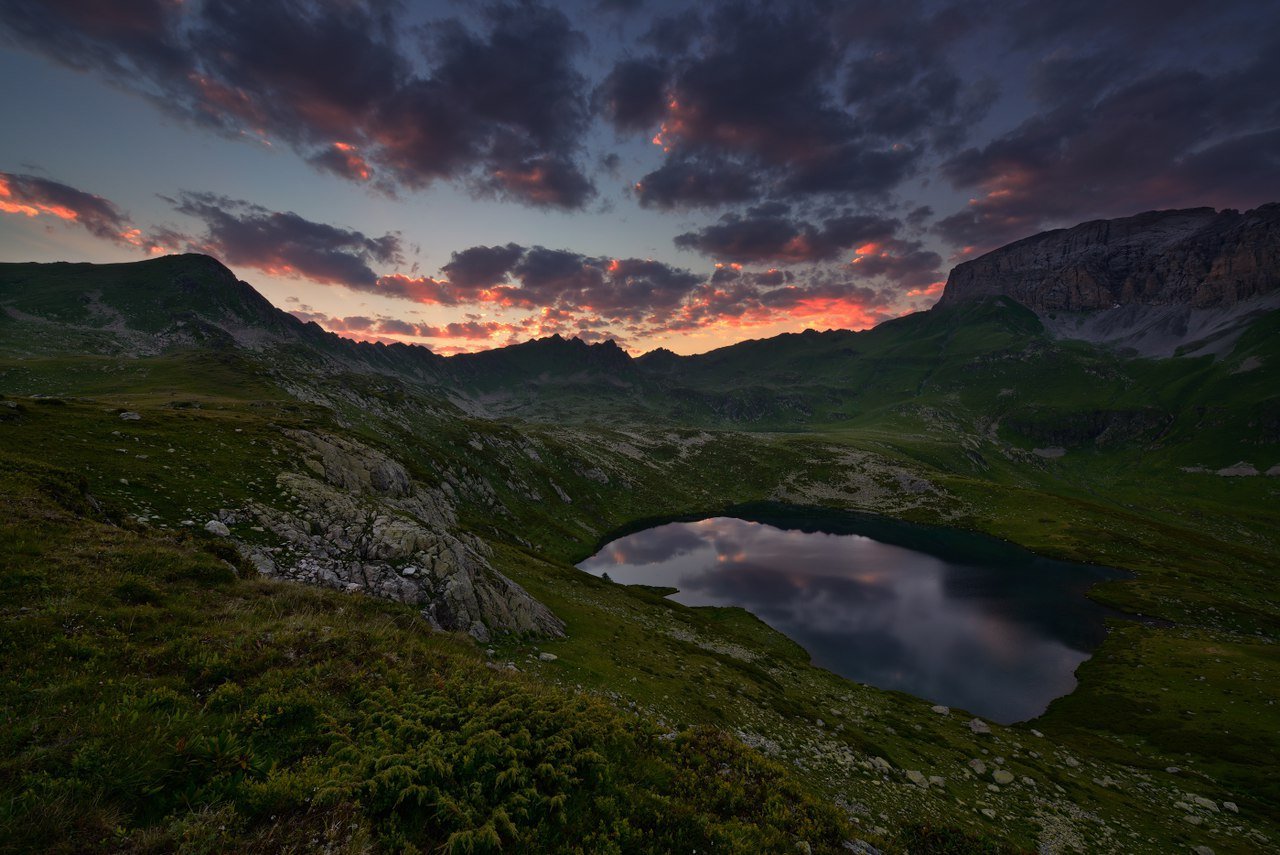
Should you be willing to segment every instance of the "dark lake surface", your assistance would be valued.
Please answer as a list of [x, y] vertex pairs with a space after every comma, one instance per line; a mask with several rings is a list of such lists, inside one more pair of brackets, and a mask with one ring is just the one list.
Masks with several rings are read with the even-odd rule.
[[1112, 612], [1086, 598], [1085, 591], [1095, 583], [1125, 576], [1121, 571], [1046, 559], [1008, 543], [970, 533], [850, 515], [821, 516], [783, 512], [751, 519], [724, 517], [664, 524], [616, 539], [578, 567], [597, 576], [607, 573], [615, 583], [678, 587], [672, 599], [689, 606], [740, 606], [806, 648], [815, 664], [860, 683], [906, 692], [937, 703], [960, 707], [1000, 723], [1026, 720], [1042, 713], [1050, 701], [1075, 689], [1074, 671], [1105, 636], [1104, 617]]

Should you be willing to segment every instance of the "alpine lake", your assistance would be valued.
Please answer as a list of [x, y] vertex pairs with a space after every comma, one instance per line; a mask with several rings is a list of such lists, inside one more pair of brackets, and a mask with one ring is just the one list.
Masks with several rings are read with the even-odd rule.
[[614, 539], [577, 567], [615, 582], [669, 589], [671, 599], [691, 607], [741, 607], [805, 648], [814, 664], [854, 681], [961, 708], [1001, 724], [1027, 720], [1042, 714], [1050, 702], [1076, 688], [1074, 672], [1106, 635], [1105, 618], [1118, 614], [1090, 600], [1085, 592], [1096, 583], [1126, 577], [1122, 571], [1049, 559], [1003, 541], [965, 531], [911, 524], [885, 518], [782, 508], [766, 513], [661, 523]]

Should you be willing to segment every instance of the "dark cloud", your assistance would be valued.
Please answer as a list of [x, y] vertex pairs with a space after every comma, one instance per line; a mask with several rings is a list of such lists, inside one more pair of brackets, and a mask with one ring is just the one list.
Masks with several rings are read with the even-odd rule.
[[620, 131], [657, 129], [654, 140], [668, 154], [663, 164], [640, 179], [635, 188], [640, 203], [660, 208], [713, 207], [765, 198], [797, 199], [815, 196], [882, 197], [915, 172], [930, 146], [955, 146], [991, 106], [995, 89], [984, 81], [969, 85], [948, 64], [945, 38], [921, 39], [921, 34], [954, 32], [963, 29], [941, 12], [925, 15], [912, 4], [860, 4], [857, 16], [837, 4], [807, 3], [769, 4], [731, 0], [712, 6], [705, 16], [705, 30], [689, 26], [689, 11], [678, 18], [658, 19], [647, 39], [659, 48], [653, 58], [620, 60], [602, 86], [607, 116]]
[[588, 256], [574, 251], [508, 244], [504, 246], [474, 247], [454, 253], [450, 262], [442, 268], [443, 279], [397, 275], [384, 276], [378, 281], [377, 293], [424, 303], [445, 305], [494, 304], [505, 307], [561, 311], [569, 313], [587, 312], [612, 320], [639, 320], [675, 307], [704, 280], [699, 276], [656, 260], [630, 258], [616, 259]]
[[36, 217], [43, 215], [52, 216], [81, 226], [96, 237], [122, 243], [138, 244], [142, 234], [133, 227], [128, 218], [115, 204], [101, 197], [46, 178], [24, 174], [0, 173], [0, 212]]
[[726, 214], [717, 223], [697, 231], [680, 234], [673, 240], [678, 247], [694, 250], [718, 260], [745, 263], [763, 262], [772, 263], [816, 262], [830, 260], [849, 249], [869, 242], [886, 240], [893, 236], [900, 224], [897, 220], [859, 214], [848, 214], [830, 218], [818, 225], [793, 218], [788, 207], [773, 205], [750, 209], [746, 215]]
[[606, 117], [619, 129], [625, 131], [645, 131], [654, 128], [666, 109], [666, 85], [669, 71], [662, 61], [655, 57], [644, 59], [628, 59], [617, 63], [597, 89], [596, 96]]
[[881, 277], [890, 281], [903, 288], [919, 288], [929, 285], [942, 277], [942, 259], [939, 254], [925, 248], [921, 242], [896, 239], [889, 239], [860, 249], [847, 268], [861, 279]]
[[710, 327], [745, 328], [800, 321], [817, 328], [865, 328], [896, 313], [891, 309], [896, 293], [859, 284], [844, 270], [817, 271], [801, 279], [775, 270], [758, 273], [721, 268], [730, 272], [727, 276], [716, 276], [693, 292], [675, 312], [653, 321], [647, 332], [689, 332]]
[[597, 0], [595, 7], [603, 11], [629, 14], [639, 11], [645, 4], [645, 0]]
[[762, 195], [763, 189], [758, 182], [757, 173], [749, 166], [721, 156], [709, 150], [700, 152], [686, 149], [668, 158], [660, 168], [649, 173], [633, 187], [640, 205], [666, 209], [696, 207], [717, 207], [729, 204], [754, 201]]
[[368, 0], [338, 3], [225, 0], [216, 3], [180, 4], [159, 0], [15, 0], [0, 7], [0, 24], [17, 43], [78, 69], [97, 72], [118, 85], [146, 96], [167, 111], [229, 135], [247, 135], [284, 140], [319, 168], [355, 181], [374, 181], [385, 189], [425, 187], [437, 180], [461, 180], [475, 191], [541, 207], [580, 208], [596, 191], [579, 164], [581, 142], [590, 122], [588, 83], [573, 63], [585, 41], [561, 11], [531, 2], [502, 3], [484, 8], [480, 33], [451, 18], [427, 28], [427, 48], [421, 61], [403, 49], [397, 4]]
[[506, 281], [508, 275], [524, 253], [524, 248], [514, 242], [503, 246], [478, 246], [452, 253], [452, 260], [441, 269], [451, 283], [460, 288], [472, 289], [489, 287]]
[[927, 205], [922, 205], [915, 208], [907, 215], [905, 219], [908, 226], [913, 229], [921, 229], [929, 219], [934, 215], [934, 211], [932, 207]]
[[273, 274], [297, 276], [321, 283], [336, 284], [366, 290], [374, 289], [379, 279], [371, 264], [396, 264], [401, 262], [399, 238], [391, 233], [374, 239], [358, 231], [310, 221], [294, 213], [274, 212], [253, 204], [208, 193], [183, 193], [175, 203], [176, 211], [200, 219], [207, 229], [203, 235], [185, 239], [188, 247], [213, 254], [229, 264], [247, 266]]
[[937, 226], [943, 237], [954, 244], [983, 250], [1054, 225], [1068, 225], [1088, 218], [1127, 215], [1139, 210], [1196, 205], [1245, 208], [1274, 199], [1280, 192], [1280, 172], [1274, 168], [1280, 125], [1280, 90], [1273, 85], [1280, 76], [1280, 46], [1278, 42], [1243, 64], [1214, 74], [1188, 69], [1165, 69], [1097, 89], [1095, 84], [1055, 89], [1057, 106], [1034, 116], [983, 146], [964, 150], [943, 163], [943, 173], [956, 187], [980, 191], [965, 209], [942, 219]]
[[385, 318], [378, 321], [376, 325], [376, 332], [384, 334], [411, 336], [418, 334], [418, 326], [402, 320], [390, 318]]
[[1001, 18], [1016, 44], [1040, 55], [1030, 66], [1026, 87], [1034, 106], [1011, 130], [944, 160], [941, 174], [973, 197], [968, 206], [941, 219], [936, 227], [944, 239], [973, 253], [1050, 227], [1069, 225], [1086, 219], [1127, 215], [1144, 209], [1199, 206], [1248, 208], [1280, 194], [1273, 134], [1280, 131], [1280, 13], [1272, 6], [1247, 0], [1224, 0], [1209, 13], [1203, 3], [1180, 0], [1168, 3], [1143, 0], [1119, 5], [1098, 0], [1069, 0], [1058, 4], [1024, 3]]
[[78, 70], [99, 72], [118, 82], [125, 83], [140, 77], [152, 81], [184, 75], [191, 69], [189, 57], [181, 46], [180, 30], [185, 10], [169, 0], [117, 0], [110, 2], [95, 0], [10, 0], [0, 6], [0, 22], [13, 40], [25, 47], [45, 53]]
[[1255, 0], [1215, 0], [1211, 4], [1201, 0], [1126, 0], [1120, 4], [1112, 0], [1057, 0], [1047, 3], [1036, 0], [1025, 0], [1006, 9], [1000, 19], [1012, 32], [1016, 44], [1027, 47], [1036, 47], [1065, 40], [1080, 44], [1081, 39], [1110, 40], [1128, 45], [1133, 52], [1157, 40], [1167, 38], [1170, 30], [1191, 25], [1200, 40], [1211, 34], [1208, 25], [1231, 21], [1235, 15], [1243, 15], [1245, 20], [1254, 19], [1261, 4]]

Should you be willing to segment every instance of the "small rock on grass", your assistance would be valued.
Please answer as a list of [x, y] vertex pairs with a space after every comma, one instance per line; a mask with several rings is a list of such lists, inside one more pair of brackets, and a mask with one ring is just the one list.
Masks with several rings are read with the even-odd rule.
[[558, 659], [558, 655], [548, 652], [540, 652], [538, 656], [539, 660], [545, 662], [552, 662]]
[[211, 520], [206, 523], [204, 527], [207, 532], [216, 536], [223, 537], [229, 537], [231, 533], [227, 525], [218, 520]]
[[968, 725], [971, 731], [975, 734], [989, 734], [991, 733], [989, 725], [979, 718], [975, 718], [970, 721]]

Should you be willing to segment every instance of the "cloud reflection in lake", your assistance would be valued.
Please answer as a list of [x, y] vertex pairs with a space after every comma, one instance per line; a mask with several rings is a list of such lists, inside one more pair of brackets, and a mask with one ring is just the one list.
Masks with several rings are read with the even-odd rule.
[[[1073, 690], [1075, 669], [1102, 638], [1104, 609], [1085, 598], [1084, 592], [1092, 583], [1118, 575], [1105, 569], [1042, 559], [1008, 544], [982, 543], [982, 561], [973, 561], [972, 550], [956, 549], [963, 559], [942, 557], [937, 529], [929, 530], [929, 553], [851, 533], [834, 534], [778, 528], [758, 522], [724, 517], [663, 525], [615, 540], [579, 567], [598, 576], [607, 572], [615, 582], [676, 587], [673, 599], [690, 606], [742, 606], [804, 647], [816, 664], [851, 679], [963, 708], [999, 722], [1021, 721], [1040, 714], [1051, 700]], [[953, 537], [967, 542], [976, 536], [957, 532]]]

